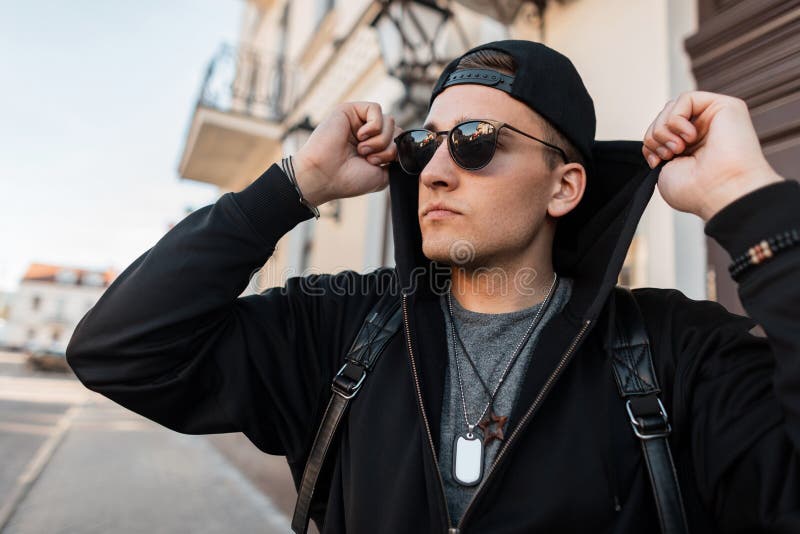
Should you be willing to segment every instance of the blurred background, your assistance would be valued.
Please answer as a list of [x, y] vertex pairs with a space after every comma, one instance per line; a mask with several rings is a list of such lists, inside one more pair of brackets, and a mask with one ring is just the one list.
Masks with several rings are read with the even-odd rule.
[[[377, 101], [404, 127], [422, 124], [432, 84], [447, 61], [482, 42], [510, 38], [540, 41], [571, 57], [595, 102], [598, 139], [640, 139], [666, 101], [687, 90], [703, 89], [746, 99], [768, 160], [784, 177], [797, 179], [800, 157], [800, 0], [188, 0], [123, 2], [30, 0], [23, 2], [0, 1], [0, 107], [0, 456], [0, 532], [170, 532], [287, 531], [295, 494], [282, 459], [262, 454], [241, 435], [187, 436], [168, 431], [84, 389], [64, 364], [64, 350], [76, 324], [118, 274], [187, 214], [249, 184], [282, 155], [294, 153], [336, 103], [352, 100]], [[303, 222], [286, 235], [244, 294], [261, 291], [302, 272], [365, 271], [394, 263], [387, 191], [323, 204], [321, 219]], [[701, 219], [669, 209], [656, 192], [638, 228], [619, 280], [625, 286], [676, 287], [692, 298], [717, 300], [736, 313], [743, 313], [727, 269], [730, 257], [704, 234]]]

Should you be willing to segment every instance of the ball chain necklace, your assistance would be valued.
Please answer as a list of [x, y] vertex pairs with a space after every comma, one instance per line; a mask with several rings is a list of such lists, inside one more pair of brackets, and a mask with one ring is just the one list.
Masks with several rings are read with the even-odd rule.
[[[448, 287], [448, 307], [452, 329], [452, 339], [457, 376], [464, 419], [467, 427], [467, 431], [456, 435], [453, 445], [453, 459], [452, 472], [454, 480], [463, 486], [474, 486], [480, 482], [483, 472], [485, 446], [494, 439], [501, 441], [504, 439], [503, 428], [509, 417], [496, 415], [493, 410], [494, 401], [503, 383], [533, 331], [540, 320], [551, 299], [559, 277], [554, 272], [553, 281], [541, 305], [524, 335], [517, 345], [506, 365], [495, 388], [490, 392], [488, 386], [478, 372], [477, 367], [467, 352], [465, 346], [463, 351], [489, 397], [488, 401], [474, 424], [470, 422], [465, 397], [456, 344], [457, 335], [453, 311], [451, 292]], [[476, 433], [476, 427], [480, 428], [485, 436], [482, 441]], [[490, 426], [497, 426], [496, 430], [490, 431]]]

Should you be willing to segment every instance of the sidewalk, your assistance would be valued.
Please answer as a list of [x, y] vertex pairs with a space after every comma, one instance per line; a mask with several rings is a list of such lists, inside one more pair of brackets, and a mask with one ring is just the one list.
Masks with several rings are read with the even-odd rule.
[[232, 532], [265, 533], [290, 532], [288, 519], [211, 445], [205, 436], [191, 436], [173, 432], [120, 407], [108, 399], [93, 395], [90, 400], [75, 411], [65, 434], [39, 476], [19, 503], [2, 534], [29, 534], [46, 532], [50, 534], [165, 533], [225, 533]]

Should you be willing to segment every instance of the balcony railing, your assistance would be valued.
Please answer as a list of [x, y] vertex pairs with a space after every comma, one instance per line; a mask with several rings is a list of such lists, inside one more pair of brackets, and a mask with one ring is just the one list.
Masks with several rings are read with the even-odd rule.
[[293, 102], [295, 76], [293, 70], [288, 68], [282, 57], [265, 55], [254, 49], [243, 47], [236, 48], [229, 45], [223, 45], [208, 66], [199, 97], [198, 106], [203, 106], [226, 112], [231, 112], [266, 120], [280, 122], [285, 116]]

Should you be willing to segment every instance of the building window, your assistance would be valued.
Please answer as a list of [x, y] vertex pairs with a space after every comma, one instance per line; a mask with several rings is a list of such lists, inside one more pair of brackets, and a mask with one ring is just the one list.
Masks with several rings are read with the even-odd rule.
[[78, 273], [72, 270], [67, 269], [63, 269], [57, 273], [55, 277], [57, 282], [62, 284], [73, 285], [77, 283], [78, 277]]
[[34, 295], [32, 299], [31, 306], [31, 310], [35, 311], [39, 310], [41, 306], [41, 296], [37, 295]]
[[102, 287], [105, 283], [105, 279], [102, 273], [93, 273], [86, 273], [82, 278], [81, 283], [84, 285], [96, 287]]

